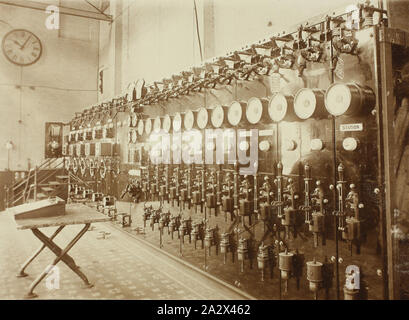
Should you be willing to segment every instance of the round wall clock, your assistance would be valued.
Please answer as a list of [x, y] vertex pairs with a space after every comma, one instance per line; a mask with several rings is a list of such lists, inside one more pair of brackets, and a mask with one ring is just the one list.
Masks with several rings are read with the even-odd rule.
[[33, 64], [38, 61], [42, 53], [42, 47], [41, 42], [38, 37], [31, 32], [27, 30], [21, 29], [16, 29], [7, 33], [4, 37], [2, 43], [2, 49], [4, 54], [9, 61], [17, 65], [23, 66], [27, 66]]

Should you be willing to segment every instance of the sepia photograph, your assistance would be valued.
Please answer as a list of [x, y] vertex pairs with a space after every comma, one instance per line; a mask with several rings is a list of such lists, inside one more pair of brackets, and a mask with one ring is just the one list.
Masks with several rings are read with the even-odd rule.
[[265, 301], [336, 300], [409, 300], [409, 0], [0, 0], [0, 300], [35, 301], [130, 301], [151, 314], [149, 319], [173, 318], [211, 318], [217, 315], [259, 319]]

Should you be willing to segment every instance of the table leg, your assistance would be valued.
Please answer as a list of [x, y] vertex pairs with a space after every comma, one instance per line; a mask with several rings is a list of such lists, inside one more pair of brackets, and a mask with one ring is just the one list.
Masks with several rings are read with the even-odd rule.
[[[19, 277], [25, 277], [28, 275], [24, 272], [27, 267], [42, 251], [46, 246], [47, 245], [43, 244], [27, 261], [23, 264], [20, 270], [16, 276]], [[49, 239], [51, 240], [55, 238], [58, 234], [64, 227], [65, 226], [60, 226]]]
[[87, 287], [92, 287], [92, 284], [90, 284], [86, 276], [80, 271], [78, 266], [76, 266], [75, 262], [67, 253], [78, 241], [87, 231], [91, 223], [87, 223], [84, 227], [74, 238], [63, 250], [56, 245], [53, 241], [37, 229], [32, 229], [32, 231], [37, 238], [41, 241], [57, 256], [54, 260], [52, 264], [45, 269], [33, 282], [30, 286], [29, 291], [26, 296], [26, 298], [33, 298], [38, 296], [33, 292], [35, 288], [46, 276], [51, 269], [61, 260], [74, 272], [82, 279]]

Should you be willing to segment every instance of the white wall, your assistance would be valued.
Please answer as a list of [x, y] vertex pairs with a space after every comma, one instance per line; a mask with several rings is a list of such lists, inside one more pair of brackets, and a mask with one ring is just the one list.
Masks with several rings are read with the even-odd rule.
[[111, 26], [100, 21], [100, 68], [104, 68], [105, 75], [104, 95], [100, 96], [101, 101], [121, 93], [128, 83], [142, 77], [149, 83], [185, 69], [195, 63], [200, 63], [200, 59], [193, 19], [193, 1], [179, 0], [164, 1], [160, 0], [118, 0], [111, 2], [110, 8], [106, 11], [114, 16], [114, 22]]
[[[10, 170], [27, 169], [28, 157], [33, 165], [39, 164], [44, 158], [44, 141], [45, 121], [61, 121], [66, 122], [71, 119], [75, 111], [79, 111], [87, 106], [97, 102], [98, 39], [99, 35], [99, 21], [87, 19], [60, 15], [60, 30], [48, 30], [45, 25], [46, 12], [0, 4], [0, 41], [7, 32], [13, 29], [22, 28], [31, 31], [38, 36], [42, 43], [43, 52], [39, 61], [32, 66], [20, 67], [10, 63], [0, 52], [0, 171], [7, 167], [7, 152], [4, 146], [6, 141], [11, 140], [15, 146], [11, 153]], [[58, 5], [59, 1], [48, 1]]]
[[[130, 81], [143, 78], [149, 83], [201, 63], [192, 0], [111, 0], [109, 12], [115, 17], [112, 26], [100, 21], [100, 68], [106, 68], [104, 96], [98, 97], [102, 100], [122, 93]], [[199, 30], [204, 58], [222, 55], [229, 51], [239, 49], [244, 45], [280, 32], [307, 19], [338, 8], [357, 3], [353, 0], [334, 0], [330, 1], [320, 0], [196, 0], [199, 23]], [[204, 10], [205, 5], [210, 6], [210, 10]]]

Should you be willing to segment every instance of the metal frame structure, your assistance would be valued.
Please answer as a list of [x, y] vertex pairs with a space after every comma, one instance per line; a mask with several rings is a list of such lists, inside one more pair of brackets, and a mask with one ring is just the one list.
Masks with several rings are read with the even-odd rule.
[[[113, 20], [112, 16], [104, 13], [92, 5], [98, 12], [91, 11], [72, 8], [58, 6], [60, 14], [73, 16], [86, 18], [98, 20], [103, 21], [112, 22]], [[45, 11], [50, 4], [47, 4], [34, 1], [24, 0], [0, 0], [0, 4], [15, 6], [30, 9]], [[88, 4], [91, 5], [88, 1], [84, 1]]]

